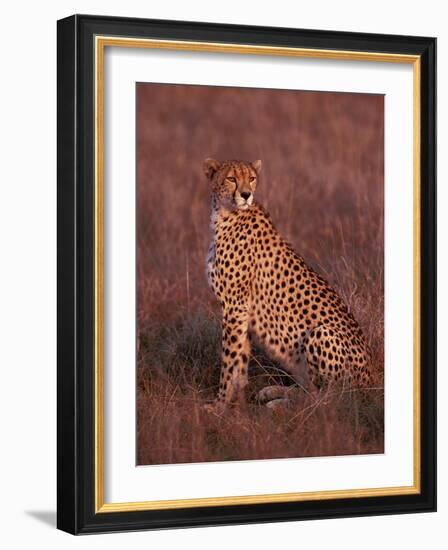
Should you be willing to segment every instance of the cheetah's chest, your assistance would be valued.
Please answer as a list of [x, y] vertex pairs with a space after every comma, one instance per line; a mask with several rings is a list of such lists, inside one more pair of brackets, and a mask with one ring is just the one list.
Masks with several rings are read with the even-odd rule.
[[220, 300], [240, 292], [246, 291], [250, 283], [250, 279], [252, 254], [249, 247], [250, 242], [237, 223], [230, 223], [228, 221], [220, 226], [215, 227], [209, 247], [206, 262], [206, 274], [209, 285]]
[[214, 284], [216, 276], [216, 268], [215, 261], [216, 263], [215, 244], [213, 239], [209, 246], [206, 261], [206, 274], [208, 283], [211, 288], [216, 292]]

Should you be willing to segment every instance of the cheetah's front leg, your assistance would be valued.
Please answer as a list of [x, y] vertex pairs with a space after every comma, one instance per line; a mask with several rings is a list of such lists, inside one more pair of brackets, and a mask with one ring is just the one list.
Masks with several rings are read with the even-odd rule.
[[208, 407], [208, 409], [218, 413], [223, 411], [228, 404], [239, 398], [242, 399], [244, 395], [243, 391], [248, 382], [248, 366], [250, 350], [250, 344], [248, 334], [248, 314], [246, 308], [233, 307], [223, 312], [222, 331], [222, 350], [221, 354], [222, 360], [219, 389], [217, 398], [213, 404]]

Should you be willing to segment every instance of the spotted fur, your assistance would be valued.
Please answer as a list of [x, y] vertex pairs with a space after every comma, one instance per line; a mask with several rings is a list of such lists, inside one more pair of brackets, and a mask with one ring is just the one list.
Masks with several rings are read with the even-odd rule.
[[299, 256], [277, 231], [268, 213], [253, 200], [261, 168], [261, 162], [221, 161], [206, 159], [204, 169], [212, 187], [211, 241], [207, 261], [207, 274], [209, 283], [222, 307], [222, 364], [218, 396], [215, 405], [221, 407], [235, 400], [247, 384], [251, 341], [254, 337], [261, 346], [303, 385], [312, 384], [317, 390], [332, 382], [343, 382], [353, 385], [367, 385], [370, 379], [369, 351], [359, 325], [337, 292]]

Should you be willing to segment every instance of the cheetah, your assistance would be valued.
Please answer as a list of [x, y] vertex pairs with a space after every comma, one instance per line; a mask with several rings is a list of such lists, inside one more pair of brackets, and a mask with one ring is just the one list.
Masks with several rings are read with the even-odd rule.
[[251, 342], [255, 341], [301, 385], [317, 391], [337, 381], [365, 387], [370, 381], [370, 352], [359, 325], [338, 293], [295, 252], [290, 244], [278, 233], [268, 212], [253, 199], [261, 169], [261, 161], [248, 162], [205, 159], [204, 170], [212, 190], [211, 237], [206, 264], [208, 282], [222, 308], [222, 326], [221, 367], [219, 389], [216, 400], [207, 406], [208, 410], [221, 413], [226, 406], [241, 397], [247, 384]]

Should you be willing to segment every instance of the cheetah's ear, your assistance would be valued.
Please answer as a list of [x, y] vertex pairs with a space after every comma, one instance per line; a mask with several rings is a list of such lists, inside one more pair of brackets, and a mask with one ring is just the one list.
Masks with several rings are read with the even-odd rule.
[[261, 171], [262, 165], [262, 161], [260, 160], [256, 160], [251, 163], [251, 164], [254, 169], [258, 175]]
[[217, 160], [211, 158], [207, 158], [204, 162], [204, 171], [207, 178], [211, 180], [216, 172], [218, 171], [221, 166], [221, 162]]

